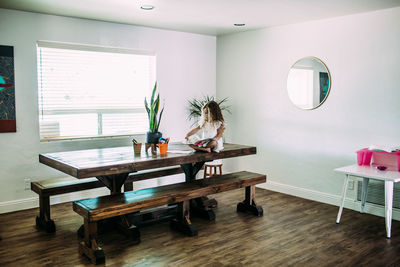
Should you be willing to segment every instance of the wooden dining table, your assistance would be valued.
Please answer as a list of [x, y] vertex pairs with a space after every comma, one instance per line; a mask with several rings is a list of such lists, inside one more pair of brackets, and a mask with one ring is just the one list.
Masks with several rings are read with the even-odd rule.
[[[167, 155], [156, 154], [146, 150], [143, 145], [140, 155], [135, 154], [132, 146], [80, 150], [39, 154], [39, 160], [41, 163], [77, 178], [82, 179], [90, 177], [95, 177], [103, 183], [109, 189], [111, 194], [121, 194], [121, 189], [129, 174], [144, 170], [180, 165], [185, 175], [185, 181], [189, 182], [196, 179], [196, 175], [202, 168], [205, 162], [212, 161], [218, 159], [230, 158], [256, 154], [256, 147], [237, 144], [224, 143], [224, 149], [217, 153], [215, 152], [208, 153], [195, 151], [186, 144], [178, 143], [169, 143]], [[200, 216], [211, 220], [215, 218], [214, 212], [201, 204], [202, 199], [198, 199], [192, 203], [196, 206], [192, 211]]]

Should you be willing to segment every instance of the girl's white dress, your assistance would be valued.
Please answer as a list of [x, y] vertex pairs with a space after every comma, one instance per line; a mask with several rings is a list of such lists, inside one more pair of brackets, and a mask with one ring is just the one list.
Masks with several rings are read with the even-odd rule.
[[[197, 133], [189, 137], [189, 143], [194, 143], [200, 140], [206, 139], [209, 138], [213, 138], [217, 135], [217, 131], [221, 126], [222, 125], [226, 126], [223, 122], [219, 121], [216, 121], [211, 123], [207, 122], [203, 126], [202, 128], [199, 122], [200, 129]], [[213, 150], [214, 152], [218, 152], [223, 149], [223, 142], [222, 138], [218, 138], [217, 140], [216, 138], [217, 144], [217, 145]]]

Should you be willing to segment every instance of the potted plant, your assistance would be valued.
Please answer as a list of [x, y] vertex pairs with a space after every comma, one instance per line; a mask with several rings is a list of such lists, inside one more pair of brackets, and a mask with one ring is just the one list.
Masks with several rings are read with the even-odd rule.
[[146, 139], [146, 143], [150, 143], [154, 144], [158, 143], [158, 140], [162, 137], [162, 133], [158, 131], [164, 108], [165, 107], [162, 108], [160, 112], [159, 113], [160, 100], [159, 93], [155, 98], [157, 87], [157, 82], [156, 82], [153, 89], [149, 105], [146, 98], [145, 99], [144, 104], [145, 102], [145, 107], [148, 115], [149, 121], [149, 131], [147, 132]]
[[201, 99], [196, 99], [194, 98], [188, 101], [188, 111], [189, 115], [188, 116], [188, 120], [192, 120], [194, 121], [192, 125], [192, 126], [198, 123], [199, 120], [202, 114], [203, 107], [210, 101], [216, 101], [220, 107], [222, 112], [227, 112], [231, 114], [230, 110], [230, 106], [225, 105], [225, 104], [228, 100], [228, 98], [225, 98], [219, 101], [215, 100], [214, 96], [210, 96], [206, 95]]

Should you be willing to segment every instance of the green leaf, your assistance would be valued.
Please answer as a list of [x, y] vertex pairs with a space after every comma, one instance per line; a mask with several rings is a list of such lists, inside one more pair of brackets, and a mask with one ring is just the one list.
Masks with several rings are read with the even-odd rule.
[[144, 102], [145, 104], [145, 108], [148, 114], [149, 117], [150, 114], [150, 109], [149, 109], [146, 97], [145, 98]]
[[151, 99], [150, 105], [152, 106], [154, 102], [154, 98], [157, 87], [157, 82], [156, 82], [153, 89]]
[[151, 130], [153, 130], [154, 124], [154, 112], [152, 109], [149, 116], [149, 128], [150, 132], [154, 132]]
[[156, 119], [157, 113], [155, 112], [153, 112], [152, 117], [152, 125], [150, 130], [153, 132], [157, 132], [155, 130], [157, 127], [157, 123], [158, 125], [157, 121], [157, 117]]
[[228, 100], [228, 98], [225, 98], [219, 101], [215, 100], [214, 96], [203, 95], [202, 98], [198, 99], [192, 99], [188, 101], [188, 109], [187, 107], [188, 113], [188, 120], [194, 120], [194, 122], [192, 125], [196, 124], [196, 121], [200, 118], [202, 114], [202, 110], [205, 104], [206, 104], [210, 101], [216, 101], [219, 105], [221, 109], [221, 111], [225, 112], [225, 111], [231, 114], [230, 107], [229, 105], [224, 105]]
[[[164, 105], [160, 113], [158, 121], [160, 122], [161, 120], [162, 115], [164, 110]], [[158, 132], [159, 126], [160, 123], [159, 122], [156, 128], [156, 132]]]
[[154, 103], [153, 102], [154, 108], [153, 106], [154, 112], [157, 114], [158, 113], [160, 100], [159, 95], [158, 95]]

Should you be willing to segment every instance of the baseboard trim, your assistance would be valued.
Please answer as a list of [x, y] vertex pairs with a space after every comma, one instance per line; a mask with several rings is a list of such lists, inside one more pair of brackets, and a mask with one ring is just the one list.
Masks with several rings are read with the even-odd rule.
[[[285, 184], [280, 183], [272, 181], [269, 181], [265, 183], [257, 186], [257, 187], [290, 195], [319, 202], [337, 206], [339, 207], [341, 202], [341, 195], [335, 195], [323, 192], [308, 189]], [[366, 203], [365, 208], [365, 213], [372, 214], [377, 216], [384, 217], [385, 211], [384, 206], [374, 204], [370, 203]], [[346, 198], [345, 201], [344, 207], [356, 211], [360, 211], [360, 201], [350, 198]], [[395, 220], [400, 220], [400, 210], [393, 207], [392, 214], [392, 218]], [[337, 218], [333, 218], [334, 221]]]
[[[71, 193], [60, 195], [50, 197], [50, 203], [51, 205], [69, 202], [86, 198], [91, 198], [109, 194], [109, 191], [105, 188], [100, 188], [96, 189], [92, 189], [85, 191]], [[39, 200], [38, 196], [28, 198], [9, 201], [0, 202], [0, 214], [29, 209], [39, 207]]]
[[[87, 198], [92, 198], [104, 195], [109, 195], [110, 191], [105, 187], [102, 188], [90, 189], [82, 191], [76, 192], [53, 196], [50, 197], [50, 203], [51, 205], [74, 201]], [[22, 199], [0, 202], [0, 214], [23, 210], [39, 207], [39, 201], [38, 196]], [[164, 185], [180, 182], [184, 182], [184, 176], [180, 174], [168, 176], [168, 179], [162, 178], [157, 178], [134, 182], [135, 190]]]
[[33, 197], [29, 198], [9, 201], [0, 202], [0, 214], [11, 212], [15, 211], [28, 209], [38, 207], [38, 197]]

